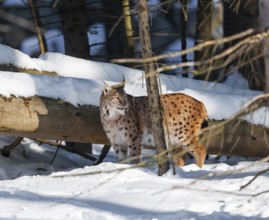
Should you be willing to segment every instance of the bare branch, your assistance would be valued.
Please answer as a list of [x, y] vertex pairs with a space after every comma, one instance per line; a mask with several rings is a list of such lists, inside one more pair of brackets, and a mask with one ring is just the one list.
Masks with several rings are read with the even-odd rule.
[[250, 181], [240, 187], [240, 192], [242, 190], [248, 186], [256, 179], [263, 174], [269, 172], [269, 168], [268, 168], [266, 169], [265, 169], [261, 171], [260, 171], [257, 173], [256, 174]]
[[200, 44], [188, 49], [181, 51], [173, 53], [164, 54], [152, 57], [141, 59], [143, 58], [131, 59], [115, 59], [111, 60], [111, 62], [120, 63], [142, 63], [155, 62], [159, 60], [167, 58], [171, 58], [181, 56], [188, 53], [203, 49], [203, 48], [214, 45], [219, 45], [233, 41], [250, 35], [254, 33], [254, 31], [252, 28], [241, 33], [231, 36], [222, 39], [212, 40], [208, 41]]

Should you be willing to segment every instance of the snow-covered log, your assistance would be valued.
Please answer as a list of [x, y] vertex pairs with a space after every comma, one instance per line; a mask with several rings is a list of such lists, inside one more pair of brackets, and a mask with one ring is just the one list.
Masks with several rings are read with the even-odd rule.
[[[79, 142], [87, 142], [105, 144], [109, 143], [104, 133], [100, 122], [99, 111], [98, 107], [89, 105], [85, 105], [77, 107], [62, 101], [36, 96], [29, 98], [20, 98], [14, 97], [8, 98], [0, 97], [0, 113], [1, 117], [0, 124], [0, 134], [33, 138], [74, 141]], [[225, 125], [223, 129], [205, 131], [204, 137], [202, 141], [208, 149], [208, 153], [212, 154], [221, 155], [247, 156], [258, 157], [266, 157], [269, 153], [269, 148], [268, 144], [269, 134], [269, 129], [261, 126], [254, 125], [248, 122], [241, 120], [236, 120]], [[210, 125], [220, 122], [218, 121], [213, 121]]]

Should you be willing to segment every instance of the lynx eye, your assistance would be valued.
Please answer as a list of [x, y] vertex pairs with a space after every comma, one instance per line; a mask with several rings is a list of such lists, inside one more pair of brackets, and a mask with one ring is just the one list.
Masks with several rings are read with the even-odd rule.
[[107, 95], [109, 91], [106, 87], [104, 90], [104, 95]]

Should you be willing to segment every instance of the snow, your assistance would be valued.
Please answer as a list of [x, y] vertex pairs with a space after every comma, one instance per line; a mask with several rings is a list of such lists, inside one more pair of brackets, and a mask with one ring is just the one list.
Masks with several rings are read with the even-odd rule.
[[[77, 155], [60, 150], [53, 161], [56, 149], [47, 145], [39, 145], [32, 140], [25, 138], [22, 143], [11, 152], [11, 156], [7, 158], [0, 155], [0, 219], [114, 219], [118, 220], [125, 219], [227, 219], [269, 219], [268, 202], [269, 204], [268, 172], [263, 174], [247, 187], [241, 190], [240, 188], [254, 177], [257, 172], [268, 169], [269, 164], [265, 162], [254, 162], [255, 158], [222, 158], [217, 162], [212, 156], [201, 169], [189, 161], [185, 167], [176, 169], [176, 175], [172, 175], [171, 170], [162, 177], [157, 177], [157, 166], [140, 168], [116, 163], [115, 154], [111, 151], [103, 163], [97, 166], [92, 166], [91, 162]], [[103, 87], [103, 80], [112, 84], [119, 82], [124, 78], [127, 82], [126, 91], [135, 96], [146, 95], [146, 90], [141, 71], [113, 64], [81, 60], [57, 53], [47, 53], [36, 59], [31, 58], [23, 53], [0, 44], [0, 64], [11, 64], [17, 67], [23, 68], [57, 72], [60, 76], [49, 76], [38, 74], [15, 73], [0, 71], [0, 94], [7, 97], [12, 95], [26, 97], [37, 95], [64, 100], [74, 105], [80, 105], [89, 104], [98, 106], [100, 93]], [[162, 91], [167, 94], [179, 91], [190, 95], [204, 102], [211, 119], [223, 119], [230, 116], [241, 108], [245, 102], [262, 93], [250, 90], [241, 78], [236, 79], [242, 82], [240, 88], [231, 87], [232, 80], [228, 78], [227, 82], [223, 84], [212, 83], [169, 76], [161, 76]], [[254, 114], [249, 115], [247, 120], [269, 126], [267, 114], [268, 110], [260, 109]], [[0, 137], [0, 148], [9, 144], [15, 139], [11, 137]], [[155, 152], [144, 149], [143, 154], [144, 161]], [[94, 155], [99, 155], [101, 146], [94, 145]]]
[[[73, 77], [86, 79], [103, 80], [118, 81], [122, 81], [126, 71], [127, 72], [126, 76], [126, 80], [131, 80], [140, 73], [141, 75], [141, 71], [124, 67], [114, 64], [105, 63], [99, 62], [89, 61], [65, 55], [58, 53], [53, 53], [49, 52], [44, 54], [40, 55], [39, 59], [33, 59], [36, 64], [40, 66], [40, 68], [44, 71], [57, 72], [60, 76], [69, 77]], [[117, 74], [113, 73], [117, 72]], [[134, 75], [134, 77], [131, 76]]]
[[2, 44], [0, 44], [0, 65], [3, 64], [11, 64], [16, 67], [20, 68], [33, 69], [40, 71], [40, 70], [39, 66], [35, 64], [33, 60], [27, 55], [18, 50], [14, 49]]
[[[116, 164], [114, 152], [110, 152], [105, 162], [97, 166], [91, 166], [90, 162], [76, 155], [60, 150], [52, 164], [50, 164], [56, 149], [45, 145], [38, 146], [38, 144], [28, 139], [25, 140], [12, 152], [10, 158], [0, 157], [1, 166], [0, 171], [0, 205], [1, 209], [0, 219], [118, 219], [212, 219], [260, 219], [269, 217], [268, 207], [269, 203], [269, 194], [264, 192], [268, 190], [268, 173], [261, 176], [248, 187], [240, 191], [240, 186], [245, 184], [259, 171], [269, 167], [268, 163], [261, 162], [254, 166], [252, 161], [248, 161], [244, 158], [231, 159], [218, 162], [211, 158], [201, 169], [193, 164], [189, 164], [182, 168], [177, 168], [177, 175], [173, 176], [171, 171], [162, 177], [157, 176], [156, 167], [130, 169], [131, 165]], [[11, 142], [12, 138], [1, 138], [1, 145], [5, 145]], [[96, 154], [101, 146], [94, 146]], [[234, 172], [245, 167], [244, 171]], [[146, 151], [143, 155], [153, 153]], [[224, 172], [232, 172], [229, 174], [221, 174]]]
[[32, 75], [24, 73], [19, 73], [0, 71], [0, 80], [2, 84], [0, 88], [0, 94], [9, 98], [11, 95], [19, 97], [29, 97], [37, 95], [50, 98], [64, 100], [76, 106], [79, 104], [82, 105], [90, 104], [95, 106], [99, 105], [99, 99], [103, 82], [99, 81], [88, 80], [68, 78], [65, 78], [57, 76], [53, 77], [45, 75]]

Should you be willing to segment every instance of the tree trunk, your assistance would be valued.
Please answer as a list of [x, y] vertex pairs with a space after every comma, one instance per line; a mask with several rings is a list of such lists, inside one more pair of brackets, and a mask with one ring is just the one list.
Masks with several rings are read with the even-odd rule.
[[[162, 125], [162, 109], [160, 101], [159, 89], [158, 82], [156, 74], [155, 76], [146, 77], [147, 90], [149, 103], [150, 115], [152, 129], [154, 138], [156, 145], [156, 150], [159, 155], [163, 154], [166, 150], [166, 145], [164, 135], [164, 131]], [[142, 57], [145, 58], [152, 57], [153, 55], [151, 45], [151, 41], [149, 33], [148, 11], [147, 2], [146, 0], [138, 0], [138, 14], [139, 30], [140, 42], [142, 50]], [[160, 158], [159, 167], [159, 175], [161, 175], [168, 171], [169, 167], [169, 163], [167, 159], [167, 154], [165, 154]], [[152, 72], [156, 70], [154, 63], [148, 63], [144, 65], [145, 71], [145, 75], [150, 72]]]
[[[224, 31], [224, 37], [230, 36], [234, 34], [242, 32], [250, 28], [257, 28], [259, 25], [259, 0], [250, 0], [246, 1], [239, 1], [239, 7], [235, 8], [231, 6], [232, 1], [224, 1], [224, 23], [223, 27]], [[252, 61], [253, 58], [262, 53], [262, 45], [249, 52], [244, 54], [237, 60], [237, 63], [234, 63], [235, 66], [243, 62], [249, 63], [243, 67], [238, 70], [248, 81], [251, 89], [260, 90], [264, 90], [265, 86], [264, 77], [264, 63], [262, 58]], [[233, 44], [237, 44], [237, 41], [234, 41]], [[226, 48], [230, 46], [231, 45], [226, 45]]]
[[[42, 97], [20, 98], [13, 97], [11, 98], [4, 98], [0, 96], [0, 113], [1, 117], [0, 124], [0, 135], [45, 139], [54, 140], [73, 141], [85, 143], [110, 144], [105, 134], [101, 125], [99, 108], [91, 105], [76, 107], [70, 104], [47, 98]], [[208, 154], [221, 155], [255, 157], [266, 157], [269, 153], [269, 148], [268, 144], [269, 138], [269, 129], [262, 126], [254, 125], [242, 120], [231, 121], [221, 129], [215, 130], [210, 129], [201, 136], [201, 144], [207, 147]], [[209, 126], [218, 124], [219, 120], [213, 122], [209, 122]]]
[[106, 20], [105, 18], [106, 34], [106, 45], [107, 55], [108, 61], [114, 58], [119, 58], [126, 57], [126, 47], [124, 37], [124, 27], [123, 22], [119, 22], [119, 20], [122, 15], [122, 2], [119, 0], [103, 0], [103, 2], [105, 9], [105, 13], [107, 16]]
[[90, 58], [89, 46], [87, 32], [88, 27], [87, 24], [87, 18], [85, 6], [85, 0], [63, 0], [62, 3], [61, 14], [63, 27], [63, 31], [65, 50], [65, 54], [80, 58], [86, 59]]
[[[212, 0], [199, 0], [198, 3], [197, 14], [196, 19], [197, 21], [196, 28], [195, 45], [206, 42], [206, 41], [211, 40], [212, 34]], [[211, 47], [207, 47], [202, 50], [195, 51], [195, 61], [202, 61], [212, 57], [212, 55], [213, 51]], [[199, 70], [208, 70], [205, 72], [207, 72], [205, 76], [199, 76], [195, 78], [209, 79], [211, 73], [209, 65], [203, 65], [196, 68], [196, 69], [199, 73]]]
[[[63, 28], [64, 36], [65, 50], [65, 54], [75, 57], [79, 58], [88, 59], [90, 58], [90, 54], [88, 38], [87, 31], [88, 27], [87, 22], [87, 17], [85, 5], [85, 0], [63, 0], [62, 7], [62, 14]], [[83, 150], [88, 153], [92, 153], [92, 144], [90, 143], [82, 145], [76, 145], [76, 143], [70, 142], [66, 142], [66, 146], [72, 148], [84, 148]]]
[[[267, 0], [259, 0], [259, 27], [261, 31], [264, 31], [269, 28], [268, 11], [269, 13], [269, 1]], [[269, 40], [268, 38], [263, 41], [264, 60], [265, 68], [265, 92], [268, 93], [269, 91]]]

